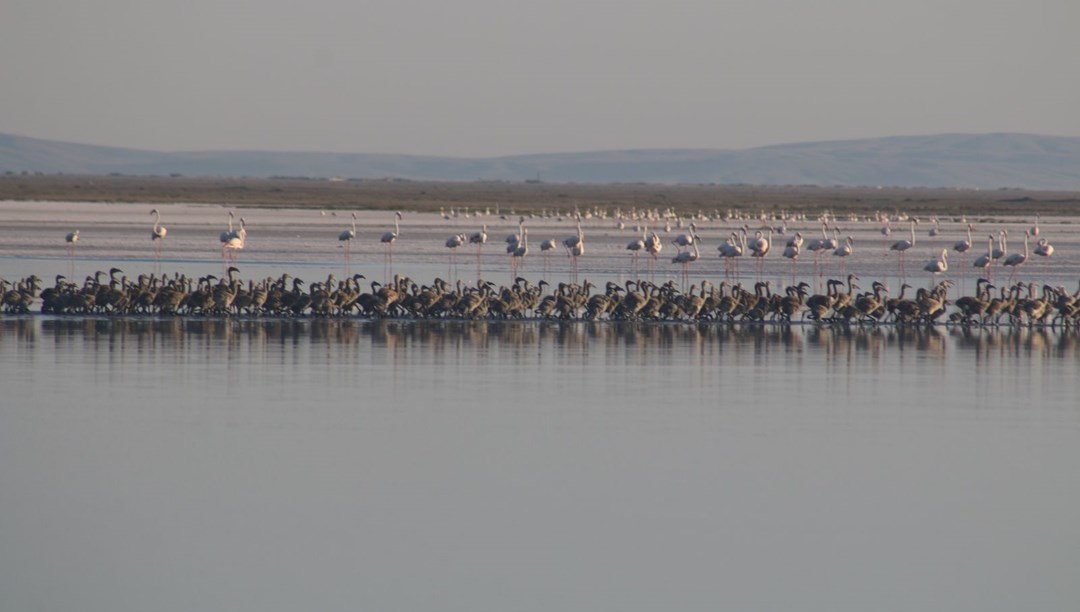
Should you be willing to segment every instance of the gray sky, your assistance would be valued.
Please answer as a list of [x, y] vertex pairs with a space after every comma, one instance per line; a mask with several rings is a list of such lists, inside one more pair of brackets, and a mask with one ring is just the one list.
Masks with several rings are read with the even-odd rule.
[[947, 132], [1023, 132], [1080, 137], [1080, 3], [1076, 0], [835, 0], [568, 1], [464, 0], [445, 2], [404, 0], [185, 0], [0, 0], [0, 131], [51, 139], [165, 150], [208, 149], [266, 149], [477, 156], [629, 148], [740, 148], [775, 143]]

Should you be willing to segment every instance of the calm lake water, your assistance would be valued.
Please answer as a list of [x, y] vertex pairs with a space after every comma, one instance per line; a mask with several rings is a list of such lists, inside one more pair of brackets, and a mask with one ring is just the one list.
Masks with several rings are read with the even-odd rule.
[[1072, 610], [1080, 604], [1080, 362], [1076, 332], [911, 330], [594, 324], [109, 319], [0, 318], [0, 609], [105, 611], [486, 610]]

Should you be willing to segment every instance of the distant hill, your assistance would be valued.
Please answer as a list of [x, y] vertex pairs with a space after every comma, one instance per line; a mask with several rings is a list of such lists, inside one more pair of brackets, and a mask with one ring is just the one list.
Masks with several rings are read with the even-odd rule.
[[270, 177], [283, 176], [366, 178], [394, 178], [454, 181], [493, 180], [600, 183], [627, 182], [704, 184], [815, 185], [992, 188], [1009, 187], [1057, 190], [1080, 190], [1080, 138], [1003, 134], [952, 134], [802, 143], [733, 150], [657, 149], [512, 156], [489, 158], [458, 158], [425, 156], [299, 152], [223, 151], [163, 152], [76, 144], [0, 134], [0, 172], [39, 172], [43, 173]]

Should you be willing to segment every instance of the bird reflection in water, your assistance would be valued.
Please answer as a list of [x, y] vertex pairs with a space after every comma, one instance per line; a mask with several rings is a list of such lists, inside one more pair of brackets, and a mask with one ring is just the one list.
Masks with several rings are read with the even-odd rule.
[[750, 355], [778, 351], [795, 354], [820, 353], [828, 356], [855, 355], [879, 358], [890, 351], [910, 351], [943, 359], [947, 351], [973, 352], [984, 359], [996, 354], [1076, 359], [1078, 343], [1075, 332], [1045, 329], [956, 327], [947, 328], [907, 327], [869, 328], [839, 326], [754, 326], [715, 324], [683, 325], [630, 322], [486, 321], [441, 321], [301, 319], [233, 319], [12, 317], [0, 320], [0, 346], [32, 348], [46, 340], [57, 350], [85, 347], [115, 351], [183, 350], [191, 352], [212, 351], [234, 357], [276, 348], [287, 351], [308, 344], [342, 347], [365, 347], [396, 352], [422, 348], [437, 354], [461, 349], [486, 350], [496, 347], [550, 347], [561, 351], [584, 352], [605, 346], [653, 354], [679, 350]]

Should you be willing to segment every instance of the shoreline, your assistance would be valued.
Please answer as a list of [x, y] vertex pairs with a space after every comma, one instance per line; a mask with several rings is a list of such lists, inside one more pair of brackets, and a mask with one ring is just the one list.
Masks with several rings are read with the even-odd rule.
[[405, 209], [416, 212], [433, 212], [443, 209], [488, 209], [506, 212], [565, 211], [580, 209], [622, 210], [649, 208], [670, 209], [683, 213], [720, 210], [802, 213], [867, 214], [873, 212], [948, 215], [1080, 215], [1080, 192], [1003, 189], [991, 191], [947, 188], [849, 187], [712, 185], [515, 183], [488, 181], [466, 182], [437, 182], [398, 180], [341, 180], [286, 178], [145, 177], [101, 175], [36, 175], [0, 174], [0, 201], [42, 201], [65, 202], [226, 205], [244, 208], [323, 208], [333, 210], [382, 210]]

